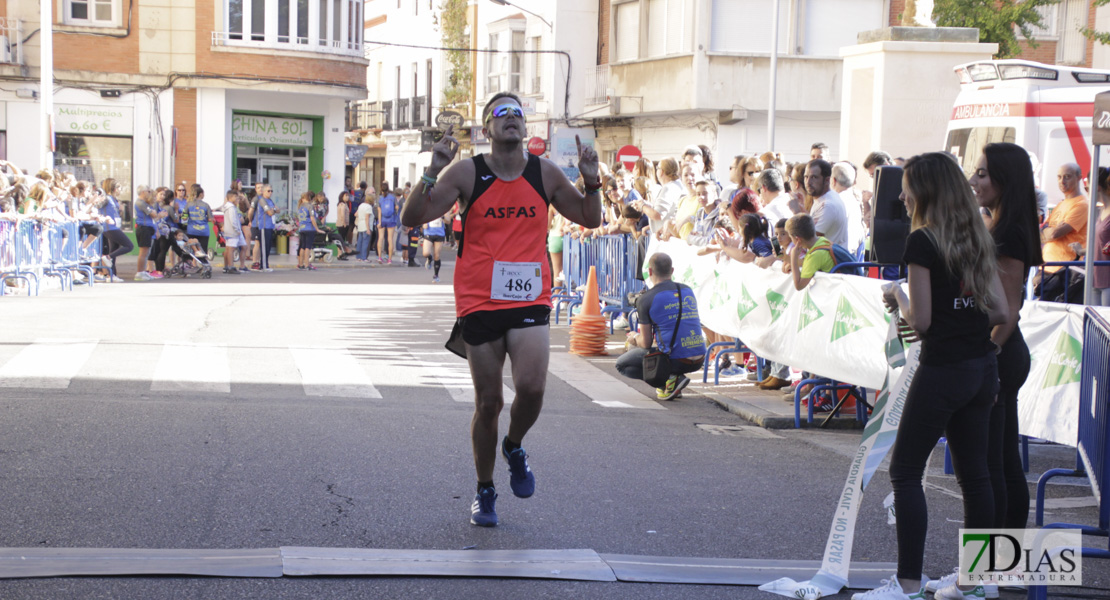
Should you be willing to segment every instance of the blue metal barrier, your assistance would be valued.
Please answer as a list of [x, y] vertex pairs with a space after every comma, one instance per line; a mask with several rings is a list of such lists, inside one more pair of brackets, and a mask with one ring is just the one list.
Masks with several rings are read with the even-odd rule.
[[888, 267], [898, 267], [899, 277], [905, 277], [905, 265], [884, 263], [866, 262], [844, 262], [836, 265], [831, 272], [836, 273], [842, 273], [852, 269], [865, 269], [875, 268], [879, 269], [880, 277], [882, 279], [883, 270]]
[[[708, 378], [708, 371], [710, 363], [713, 362], [714, 374], [714, 385], [719, 385], [720, 367], [720, 359], [722, 355], [730, 353], [749, 353], [755, 355], [739, 338], [734, 338], [733, 341], [716, 342], [708, 345], [703, 362], [703, 377], [702, 382], [707, 384]], [[763, 374], [766, 364], [765, 360], [756, 356], [756, 371], [757, 377], [761, 382], [763, 379]], [[720, 348], [715, 357], [713, 357], [713, 350]]]
[[564, 236], [564, 268], [566, 287], [565, 293], [551, 297], [555, 303], [556, 323], [558, 323], [562, 304], [567, 302], [568, 322], [574, 306], [580, 305], [582, 295], [576, 289], [586, 284], [591, 266], [595, 268], [598, 287], [599, 299], [602, 303], [602, 314], [609, 314], [610, 333], [613, 333], [613, 323], [617, 315], [630, 312], [635, 308], [628, 296], [644, 289], [644, 281], [635, 278], [635, 240], [628, 234], [602, 236], [580, 240]]
[[58, 277], [63, 290], [72, 290], [75, 270], [85, 273], [89, 282], [93, 281], [93, 270], [87, 263], [99, 259], [100, 247], [99, 238], [83, 252], [78, 222], [44, 222], [29, 219], [16, 221], [0, 221], [0, 296], [8, 290], [8, 279], [26, 283], [28, 295], [38, 295], [40, 288], [40, 276]]
[[[1035, 508], [1035, 521], [1037, 526], [1042, 526], [1044, 518], [1044, 504], [1047, 482], [1057, 476], [1090, 478], [1098, 501], [1098, 526], [1061, 523], [1044, 524], [1045, 529], [1079, 529], [1086, 535], [1110, 538], [1110, 496], [1106, 487], [1110, 482], [1110, 388], [1106, 383], [1110, 378], [1110, 323], [1093, 309], [1087, 308], [1085, 313], [1080, 395], [1076, 469], [1054, 469], [1046, 471], [1038, 481]], [[1110, 549], [1083, 547], [1082, 557], [1110, 558]], [[1047, 598], [1047, 588], [1043, 586], [1029, 586], [1027, 598], [1041, 600]]]
[[[1045, 277], [1045, 267], [1063, 267], [1064, 274], [1063, 297], [1063, 302], [1068, 304], [1068, 291], [1071, 286], [1071, 281], [1073, 274], [1072, 267], [1085, 268], [1085, 261], [1058, 261], [1054, 262], [1046, 262], [1038, 267], [1038, 271], [1040, 275], [1042, 284], [1034, 291], [1033, 297], [1040, 300], [1043, 293], [1043, 284]], [[1095, 267], [1110, 267], [1110, 260], [1101, 260], [1092, 262]], [[1083, 304], [1083, 299], [1079, 298], [1076, 303]]]

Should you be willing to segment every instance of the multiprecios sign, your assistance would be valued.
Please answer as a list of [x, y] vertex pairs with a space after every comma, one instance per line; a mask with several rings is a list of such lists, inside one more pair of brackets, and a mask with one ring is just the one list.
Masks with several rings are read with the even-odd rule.
[[233, 143], [267, 144], [293, 146], [311, 146], [313, 134], [312, 120], [251, 115], [234, 114], [232, 118], [232, 139]]
[[70, 134], [103, 135], [128, 136], [133, 135], [133, 108], [126, 106], [110, 106], [106, 107], [81, 105], [56, 104], [55, 109], [55, 133]]

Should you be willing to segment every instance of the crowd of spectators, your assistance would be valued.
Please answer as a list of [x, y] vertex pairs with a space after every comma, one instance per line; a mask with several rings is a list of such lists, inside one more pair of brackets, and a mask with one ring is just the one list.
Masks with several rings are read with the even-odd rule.
[[[562, 239], [565, 234], [580, 239], [609, 234], [631, 235], [645, 251], [650, 239], [680, 239], [721, 261], [738, 261], [791, 274], [798, 290], [804, 289], [817, 271], [830, 271], [845, 260], [863, 260], [869, 256], [871, 215], [873, 210], [871, 184], [860, 186], [859, 175], [864, 170], [872, 181], [879, 166], [901, 165], [905, 161], [880, 150], [870, 153], [861, 165], [828, 159], [829, 148], [824, 143], [814, 143], [809, 161], [792, 163], [776, 152], [732, 157], [727, 182], [716, 177], [711, 149], [703, 145], [687, 146], [678, 157], [664, 157], [656, 162], [640, 157], [630, 171], [621, 165], [603, 166], [603, 225], [587, 230], [551, 215], [549, 245], [557, 286], [562, 282]], [[1045, 261], [1075, 261], [1085, 254], [1088, 203], [1078, 165], [1062, 165], [1058, 182], [1066, 199], [1042, 216]], [[1104, 169], [1099, 179], [1101, 214], [1098, 225], [1097, 260], [1110, 260], [1110, 212], [1102, 195], [1110, 192], [1110, 183]], [[788, 366], [774, 363], [758, 385], [761, 389], [778, 390], [792, 385]], [[733, 365], [728, 354], [720, 358], [723, 376], [745, 376], [755, 381], [754, 358], [745, 365]], [[1097, 267], [1093, 275], [1101, 303], [1110, 305], [1110, 267]], [[1064, 285], [1062, 277], [1052, 277], [1057, 269], [1047, 266], [1044, 299], [1055, 299]], [[724, 340], [723, 336], [703, 327], [707, 344]], [[628, 326], [622, 318], [617, 325]]]

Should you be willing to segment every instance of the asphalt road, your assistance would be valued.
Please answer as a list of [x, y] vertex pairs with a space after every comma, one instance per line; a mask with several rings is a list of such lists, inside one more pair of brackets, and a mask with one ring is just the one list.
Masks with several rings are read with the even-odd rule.
[[[607, 407], [555, 376], [549, 376], [544, 412], [525, 442], [538, 482], [537, 494], [526, 501], [511, 496], [503, 461], [497, 467], [499, 528], [481, 529], [467, 522], [475, 485], [468, 431], [471, 412], [465, 363], [442, 350], [454, 316], [449, 261], [438, 286], [424, 269], [389, 267], [295, 271], [142, 283], [128, 282], [30, 298], [0, 297], [3, 334], [0, 346], [0, 465], [0, 547], [210, 548], [221, 549], [291, 546], [417, 549], [592, 549], [602, 553], [705, 558], [820, 559], [858, 432], [731, 431], [718, 435], [699, 425], [745, 426], [744, 422], [693, 392], [658, 409]], [[195, 577], [82, 577], [0, 581], [0, 598], [659, 598], [773, 598], [751, 587], [446, 578], [341, 578], [222, 579]], [[954, 567], [961, 506], [955, 481], [930, 470], [930, 532], [925, 571], [937, 577]], [[864, 497], [853, 558], [858, 561], [895, 561], [896, 545], [881, 504], [891, 487], [881, 472]], [[43, 366], [43, 377], [20, 380], [11, 373], [21, 360]], [[1093, 508], [1057, 511], [1055, 518], [1094, 520]], [[565, 353], [567, 328], [552, 327], [553, 353]], [[1089, 583], [1107, 582], [1106, 568], [1090, 560]], [[1035, 456], [1056, 460], [1067, 466], [1069, 453], [1038, 451]], [[588, 364], [619, 378], [609, 357]], [[345, 373], [328, 372], [319, 357], [350, 366]], [[1062, 487], [1053, 494], [1083, 497], [1086, 489]], [[52, 365], [70, 362], [70, 376], [58, 378]], [[656, 404], [647, 386], [632, 384], [652, 404]]]

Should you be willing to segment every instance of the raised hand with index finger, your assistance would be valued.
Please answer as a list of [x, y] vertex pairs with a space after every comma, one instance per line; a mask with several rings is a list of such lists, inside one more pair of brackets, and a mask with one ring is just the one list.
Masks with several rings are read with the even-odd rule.
[[444, 133], [441, 139], [433, 145], [431, 150], [432, 154], [428, 175], [435, 176], [452, 162], [457, 152], [459, 145], [458, 141], [452, 136], [454, 125], [450, 125]]
[[579, 169], [584, 181], [588, 184], [594, 184], [599, 182], [599, 176], [598, 157], [593, 147], [589, 145], [583, 145], [578, 134], [575, 138], [579, 162]]

